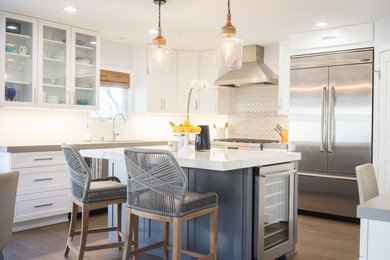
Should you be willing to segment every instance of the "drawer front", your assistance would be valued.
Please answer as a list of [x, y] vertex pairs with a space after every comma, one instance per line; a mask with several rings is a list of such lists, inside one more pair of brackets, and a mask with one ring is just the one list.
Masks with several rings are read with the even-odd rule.
[[25, 195], [21, 195], [17, 196], [16, 200], [15, 211], [14, 223], [25, 221], [47, 217], [62, 214], [68, 213], [70, 210], [70, 204], [71, 200], [70, 189], [65, 189], [67, 190], [63, 190], [52, 192], [45, 192], [33, 194]]
[[69, 189], [70, 187], [70, 180], [67, 171], [67, 165], [59, 165], [57, 166], [36, 167], [32, 168], [23, 168], [19, 169], [20, 173], [19, 181], [18, 186], [17, 195], [20, 195], [54, 190]]
[[55, 151], [53, 152], [47, 152], [25, 153], [12, 153], [11, 156], [11, 168], [14, 169], [31, 167], [57, 165], [66, 164], [65, 158], [63, 152], [61, 151]]

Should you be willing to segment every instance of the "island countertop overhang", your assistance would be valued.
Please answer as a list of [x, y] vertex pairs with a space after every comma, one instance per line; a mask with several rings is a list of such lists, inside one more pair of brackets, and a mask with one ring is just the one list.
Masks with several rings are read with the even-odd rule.
[[[204, 169], [220, 171], [227, 171], [245, 168], [249, 168], [261, 166], [301, 160], [301, 154], [294, 152], [276, 152], [252, 150], [239, 150], [223, 148], [212, 148], [208, 151], [197, 151], [190, 154], [185, 154], [174, 152], [173, 154], [178, 161], [181, 167]], [[113, 148], [109, 149], [92, 149], [80, 150], [81, 155], [86, 157], [113, 160], [115, 161], [124, 160], [123, 153], [124, 148]], [[145, 149], [158, 149], [167, 150], [167, 146], [150, 146], [141, 148]]]

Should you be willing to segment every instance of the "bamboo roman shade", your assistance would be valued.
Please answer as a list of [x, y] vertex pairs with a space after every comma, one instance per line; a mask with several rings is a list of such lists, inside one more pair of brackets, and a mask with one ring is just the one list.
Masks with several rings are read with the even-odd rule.
[[130, 74], [128, 73], [117, 72], [113, 71], [105, 70], [100, 70], [100, 86], [120, 87], [128, 89], [129, 87], [130, 89]]

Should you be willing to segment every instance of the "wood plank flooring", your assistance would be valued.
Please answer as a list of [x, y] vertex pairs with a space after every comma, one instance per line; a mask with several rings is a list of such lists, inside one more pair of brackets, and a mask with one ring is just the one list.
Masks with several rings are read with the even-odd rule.
[[[297, 249], [298, 253], [290, 258], [290, 260], [357, 260], [359, 253], [359, 225], [357, 224], [300, 215], [298, 216], [298, 240]], [[6, 260], [41, 260], [64, 259], [63, 254], [68, 228], [68, 223], [64, 223], [15, 233], [14, 232], [13, 239], [6, 247], [3, 251]], [[123, 252], [116, 249], [107, 249], [98, 251], [86, 252], [84, 260], [120, 260]], [[107, 218], [107, 214], [102, 214], [90, 217], [90, 226], [95, 227], [105, 225]], [[93, 234], [88, 237], [88, 242], [96, 243], [106, 239], [107, 234]], [[161, 258], [145, 254], [140, 257], [140, 260], [156, 260]], [[71, 251], [68, 258], [69, 260], [78, 259]], [[80, 224], [78, 220], [78, 229]], [[76, 237], [75, 241], [78, 241]]]

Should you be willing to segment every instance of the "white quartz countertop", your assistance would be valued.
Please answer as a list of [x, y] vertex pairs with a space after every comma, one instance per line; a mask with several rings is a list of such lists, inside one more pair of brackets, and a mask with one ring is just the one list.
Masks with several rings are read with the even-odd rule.
[[[73, 145], [78, 149], [99, 149], [106, 148], [129, 147], [155, 145], [163, 145], [167, 143], [167, 141], [135, 140], [119, 140], [115, 141], [92, 142], [88, 142], [66, 143]], [[0, 152], [20, 153], [25, 152], [38, 152], [57, 151], [61, 151], [61, 143], [44, 143], [46, 144], [39, 143], [35, 144], [34, 142], [30, 144], [0, 144]]]
[[357, 217], [365, 219], [368, 219], [381, 221], [390, 222], [390, 192], [386, 192], [386, 193], [380, 195], [357, 206]]
[[[301, 154], [293, 152], [276, 152], [252, 150], [241, 150], [222, 148], [211, 148], [210, 151], [195, 152], [188, 154], [176, 153], [178, 152], [173, 153], [182, 168], [183, 167], [222, 171], [226, 171], [273, 164], [296, 161], [301, 159]], [[108, 159], [109, 160], [124, 160], [123, 152], [124, 148], [114, 148], [110, 149], [96, 149], [80, 150], [81, 155], [85, 157]], [[141, 148], [145, 149], [160, 149], [167, 150], [167, 146], [149, 146]]]

